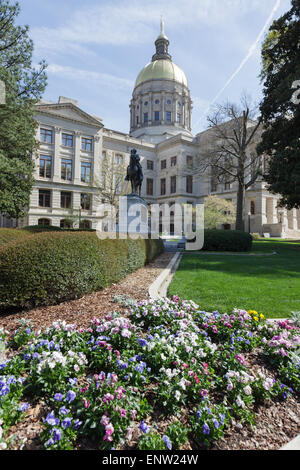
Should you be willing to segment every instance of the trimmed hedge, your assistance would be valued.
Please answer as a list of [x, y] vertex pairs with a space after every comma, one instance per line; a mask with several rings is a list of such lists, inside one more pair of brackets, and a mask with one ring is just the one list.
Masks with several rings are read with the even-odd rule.
[[0, 228], [0, 247], [3, 245], [12, 241], [21, 240], [27, 238], [27, 237], [32, 235], [32, 233], [25, 231], [21, 229], [13, 228]]
[[0, 306], [2, 310], [12, 307], [25, 308], [31, 308], [41, 305], [52, 305], [61, 302], [78, 298], [85, 294], [96, 291], [121, 280], [128, 274], [138, 269], [164, 251], [162, 240], [100, 240], [95, 233], [85, 232], [73, 232], [69, 233], [53, 232], [44, 232], [20, 241], [12, 242], [0, 248]]
[[203, 251], [218, 251], [241, 252], [246, 252], [251, 251], [252, 247], [252, 242], [253, 240], [251, 234], [244, 232], [240, 231], [222, 230], [204, 230], [204, 244]]

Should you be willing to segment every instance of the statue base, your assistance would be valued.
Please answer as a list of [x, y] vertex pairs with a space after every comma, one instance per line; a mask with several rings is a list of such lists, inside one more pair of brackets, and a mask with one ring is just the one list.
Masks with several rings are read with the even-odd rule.
[[149, 230], [148, 221], [148, 205], [146, 201], [135, 193], [130, 194], [120, 198], [119, 213], [119, 238], [127, 238], [127, 234], [132, 238], [147, 238]]

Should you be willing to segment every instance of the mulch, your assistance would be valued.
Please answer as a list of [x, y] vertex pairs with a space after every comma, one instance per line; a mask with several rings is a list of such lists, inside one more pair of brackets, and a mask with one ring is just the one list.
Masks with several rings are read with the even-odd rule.
[[[59, 319], [84, 328], [88, 327], [93, 318], [99, 318], [115, 310], [126, 313], [127, 308], [112, 301], [116, 295], [122, 295], [139, 301], [149, 298], [148, 289], [152, 282], [157, 278], [173, 257], [174, 253], [164, 253], [148, 265], [129, 275], [119, 283], [106, 288], [98, 292], [86, 295], [79, 299], [51, 306], [41, 307], [28, 311], [23, 310], [19, 312], [0, 314], [0, 326], [9, 331], [11, 336], [19, 326], [20, 319], [25, 318], [30, 320], [35, 330], [46, 328]], [[233, 422], [223, 438], [212, 444], [211, 450], [278, 450], [283, 446], [300, 434], [300, 408], [299, 397], [295, 396], [289, 398], [284, 402], [277, 402], [267, 403], [257, 408], [256, 413], [257, 418], [255, 430], [248, 425], [243, 426], [239, 423]], [[45, 403], [40, 401], [32, 404], [24, 419], [11, 428], [9, 436], [15, 435], [15, 439], [12, 449], [37, 450], [43, 449], [39, 439], [39, 435], [43, 428], [41, 423], [49, 411]], [[276, 378], [276, 373], [258, 352], [246, 355], [250, 371], [254, 372], [259, 368], [268, 372], [268, 376]], [[184, 450], [197, 449], [197, 445], [191, 440], [184, 446]], [[83, 443], [81, 448], [88, 449], [94, 448], [89, 442]], [[164, 423], [158, 423], [158, 429], [165, 428]]]

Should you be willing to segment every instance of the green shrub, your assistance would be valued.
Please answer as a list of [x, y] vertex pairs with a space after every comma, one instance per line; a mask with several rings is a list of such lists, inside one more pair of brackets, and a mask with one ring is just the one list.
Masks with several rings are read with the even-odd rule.
[[30, 226], [22, 227], [24, 228], [22, 229], [30, 232], [37, 233], [47, 231], [52, 231], [71, 232], [75, 232], [84, 231], [95, 232], [96, 230], [97, 229], [85, 228], [62, 228], [57, 226], [41, 225], [34, 225]]
[[32, 234], [29, 233], [21, 229], [13, 228], [0, 228], [0, 247], [3, 245], [12, 241], [25, 239], [26, 238]]
[[99, 290], [113, 283], [118, 282], [128, 274], [141, 267], [163, 251], [163, 242], [159, 240], [100, 240], [95, 233], [83, 232], [44, 232], [20, 241], [12, 242], [0, 248], [0, 308], [14, 307], [30, 308], [40, 305], [50, 305], [80, 297], [84, 294]]
[[252, 246], [252, 238], [250, 234], [245, 232], [240, 231], [222, 230], [204, 230], [204, 244], [203, 251], [219, 251], [242, 252], [246, 252], [251, 250]]
[[63, 231], [63, 229], [57, 226], [45, 225], [32, 225], [30, 226], [26, 226], [21, 229], [27, 231], [36, 233], [46, 231]]

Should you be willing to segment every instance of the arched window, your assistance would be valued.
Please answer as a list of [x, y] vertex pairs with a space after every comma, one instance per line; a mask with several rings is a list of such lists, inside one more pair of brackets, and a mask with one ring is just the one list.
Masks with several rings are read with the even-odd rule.
[[50, 226], [51, 224], [51, 223], [50, 219], [42, 218], [38, 220], [38, 225], [41, 226]]
[[255, 201], [251, 201], [250, 206], [250, 211], [251, 215], [255, 215], [256, 209], [255, 205]]
[[60, 221], [60, 227], [64, 229], [71, 229], [72, 227], [72, 222], [68, 220], [64, 219]]
[[84, 220], [80, 222], [80, 224], [79, 228], [82, 229], [90, 229], [91, 227], [91, 222], [88, 220]]

